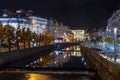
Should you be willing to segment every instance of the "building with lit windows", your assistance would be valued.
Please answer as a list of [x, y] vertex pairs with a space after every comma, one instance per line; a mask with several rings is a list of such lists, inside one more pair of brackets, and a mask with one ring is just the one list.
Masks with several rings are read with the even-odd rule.
[[30, 26], [27, 19], [15, 17], [9, 17], [6, 15], [7, 16], [4, 15], [0, 17], [0, 21], [3, 25], [4, 26], [8, 24], [14, 28], [16, 30], [18, 27], [18, 25], [21, 29], [25, 27], [25, 28], [29, 28]]
[[[19, 16], [16, 16], [12, 17], [7, 14], [9, 13], [3, 12], [2, 16], [0, 17], [0, 21], [3, 25], [4, 26], [8, 24], [14, 28], [17, 29], [18, 27], [19, 26], [22, 30], [23, 26], [25, 28], [29, 28], [32, 32], [39, 33], [44, 33], [42, 34], [48, 33], [48, 25], [47, 27], [48, 23], [48, 20], [44, 18], [34, 16], [30, 15], [29, 15], [26, 17], [20, 17], [20, 16], [18, 13]], [[19, 9], [18, 11], [20, 11]]]
[[114, 30], [116, 27], [117, 31], [117, 36], [120, 36], [120, 9], [115, 11], [114, 11], [112, 15], [112, 17], [111, 15], [107, 22], [107, 28], [106, 26], [107, 36], [112, 37], [114, 37]]
[[48, 20], [48, 19], [35, 16], [33, 16], [33, 11], [29, 10], [27, 14], [26, 12], [26, 16], [22, 17], [22, 14], [23, 10], [17, 10], [15, 16], [14, 13], [11, 15], [9, 15], [10, 11], [8, 14], [8, 10], [5, 10], [0, 18], [0, 21], [3, 25], [4, 26], [8, 24], [14, 28], [17, 29], [18, 27], [18, 25], [21, 29], [24, 28], [28, 28], [34, 33], [40, 33], [44, 34], [48, 33], [54, 35], [56, 37], [58, 37], [65, 38], [69, 31], [70, 30], [68, 26], [63, 25], [62, 22], [60, 25], [57, 20], [52, 20], [54, 19]]
[[78, 41], [84, 40], [84, 36], [85, 30], [72, 30], [72, 31], [74, 35], [74, 39], [76, 39]]
[[29, 16], [29, 20], [30, 18], [29, 22], [31, 23], [31, 28], [30, 28], [32, 32], [46, 34], [44, 33], [48, 33], [48, 25], [47, 27], [48, 23], [48, 20], [47, 19], [34, 16]]
[[55, 31], [56, 33], [55, 28], [55, 24], [53, 20], [54, 19], [49, 19], [48, 22], [48, 32], [53, 35], [55, 35]]

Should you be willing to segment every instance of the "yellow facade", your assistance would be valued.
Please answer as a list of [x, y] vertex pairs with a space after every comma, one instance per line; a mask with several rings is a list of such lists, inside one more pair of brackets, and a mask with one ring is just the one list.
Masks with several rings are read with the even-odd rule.
[[84, 40], [84, 38], [85, 30], [72, 30], [72, 31], [74, 35], [74, 39], [78, 40], [76, 41], [80, 41]]

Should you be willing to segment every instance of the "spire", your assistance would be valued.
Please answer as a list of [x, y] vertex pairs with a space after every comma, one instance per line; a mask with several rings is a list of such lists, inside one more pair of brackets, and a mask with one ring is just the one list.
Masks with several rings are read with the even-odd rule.
[[63, 23], [61, 22], [60, 26], [63, 26]]

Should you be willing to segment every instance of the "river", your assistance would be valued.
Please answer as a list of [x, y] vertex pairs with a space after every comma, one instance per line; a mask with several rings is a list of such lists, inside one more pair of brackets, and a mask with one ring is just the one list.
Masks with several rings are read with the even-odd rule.
[[[89, 66], [87, 64], [85, 60], [82, 56], [80, 50], [80, 46], [71, 46], [73, 47], [69, 47], [58, 50], [57, 49], [52, 52], [50, 52], [48, 56], [41, 57], [41, 56], [37, 59], [33, 61], [26, 65], [25, 66], [24, 68], [20, 69], [13, 69], [15, 68], [10, 69], [10, 68], [0, 71], [0, 80], [101, 80], [97, 77], [96, 73], [95, 75], [91, 75], [91, 71], [90, 74], [88, 70], [88, 72], [84, 72], [88, 69], [89, 71]], [[94, 74], [94, 71], [93, 72]]]

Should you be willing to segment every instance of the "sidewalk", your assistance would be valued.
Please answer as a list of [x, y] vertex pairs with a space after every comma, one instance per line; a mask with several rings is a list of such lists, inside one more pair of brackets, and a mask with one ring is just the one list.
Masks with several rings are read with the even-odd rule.
[[120, 65], [120, 54], [119, 56], [120, 53], [118, 53], [118, 55], [115, 61], [114, 53], [106, 53], [104, 54], [100, 53], [99, 55], [106, 59], [115, 64]]
[[[108, 49], [104, 48], [100, 49], [100, 48], [93, 47], [95, 48], [93, 48], [89, 47], [92, 49], [98, 52], [99, 55], [106, 59], [115, 64], [120, 65], [120, 52], [117, 52], [117, 56], [115, 55], [114, 50], [115, 49], [106, 48]], [[116, 57], [116, 61], [115, 59]]]

